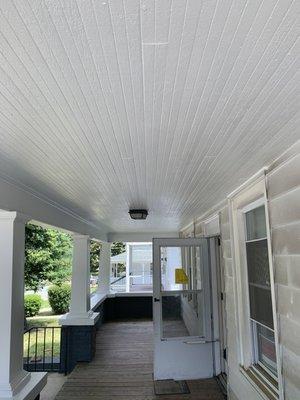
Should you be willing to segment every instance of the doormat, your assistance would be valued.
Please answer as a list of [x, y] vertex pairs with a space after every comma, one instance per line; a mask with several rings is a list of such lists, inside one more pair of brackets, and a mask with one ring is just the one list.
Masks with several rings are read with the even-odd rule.
[[171, 380], [160, 380], [154, 381], [154, 389], [155, 395], [170, 395], [175, 394], [189, 394], [190, 392], [188, 385], [186, 381], [177, 381], [173, 380], [169, 379]]

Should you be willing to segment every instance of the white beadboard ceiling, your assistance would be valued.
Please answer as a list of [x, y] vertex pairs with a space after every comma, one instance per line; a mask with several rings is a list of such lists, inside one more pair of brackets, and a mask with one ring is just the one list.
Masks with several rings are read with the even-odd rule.
[[[56, 202], [82, 217], [94, 222], [103, 222], [110, 231], [175, 231], [220, 201], [231, 191], [259, 169], [272, 161], [299, 138], [299, 1], [285, 0], [19, 0], [0, 0], [0, 170], [2, 175]], [[149, 218], [144, 222], [130, 221], [127, 210], [131, 207], [149, 208]]]

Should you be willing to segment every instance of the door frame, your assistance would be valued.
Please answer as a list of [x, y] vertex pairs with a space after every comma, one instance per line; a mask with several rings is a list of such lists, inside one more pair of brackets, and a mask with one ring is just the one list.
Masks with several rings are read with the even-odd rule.
[[[154, 332], [154, 379], [191, 379], [208, 378], [216, 375], [216, 364], [215, 355], [219, 353], [216, 348], [219, 344], [216, 339], [213, 327], [213, 322], [217, 323], [218, 317], [215, 312], [217, 301], [211, 297], [211, 290], [216, 288], [216, 282], [214, 277], [214, 283], [211, 282], [212, 276], [210, 268], [211, 263], [216, 266], [216, 257], [211, 256], [210, 244], [215, 240], [203, 236], [195, 238], [157, 238], [153, 239], [153, 310]], [[203, 246], [204, 239], [208, 250], [204, 252], [204, 257], [203, 262], [206, 266], [203, 270], [203, 297], [209, 299], [205, 306], [205, 316], [204, 320], [205, 330], [205, 337], [195, 336], [180, 338], [162, 338], [162, 324], [161, 301], [162, 297], [161, 284], [161, 254], [160, 247]], [[196, 368], [194, 372], [191, 368], [184, 368], [189, 363]], [[175, 291], [171, 292], [163, 291], [171, 294], [182, 293], [182, 291]], [[200, 365], [199, 360], [206, 360]]]
[[220, 348], [221, 352], [220, 357], [221, 363], [220, 368], [221, 366], [221, 374], [225, 374], [225, 378], [228, 373], [227, 350], [227, 333], [226, 329], [227, 325], [226, 314], [226, 304], [225, 281], [225, 267], [224, 260], [222, 256], [222, 243], [220, 238], [219, 245], [218, 261], [217, 270], [218, 297], [219, 305], [219, 314], [220, 336]]

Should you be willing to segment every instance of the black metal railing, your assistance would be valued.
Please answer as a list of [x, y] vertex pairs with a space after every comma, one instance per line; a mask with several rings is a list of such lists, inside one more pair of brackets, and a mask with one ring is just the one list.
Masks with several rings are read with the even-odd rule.
[[126, 286], [126, 274], [119, 277], [112, 281], [111, 280], [110, 286], [112, 290], [117, 292], [120, 291], [124, 291]]
[[124, 276], [121, 276], [110, 282], [112, 283], [109, 284], [113, 285], [117, 283], [124, 283], [125, 285], [126, 275], [122, 275]]
[[28, 371], [40, 371], [59, 372], [63, 372], [61, 366], [61, 327], [54, 326], [56, 327], [32, 327], [24, 331], [24, 354], [23, 358], [24, 362], [24, 369]]

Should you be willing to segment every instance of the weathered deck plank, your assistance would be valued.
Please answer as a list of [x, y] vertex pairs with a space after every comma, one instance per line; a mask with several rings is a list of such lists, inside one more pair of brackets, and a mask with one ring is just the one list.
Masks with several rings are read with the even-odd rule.
[[78, 364], [67, 380], [55, 400], [79, 399], [84, 400], [152, 400], [156, 399], [167, 400], [224, 400], [215, 379], [188, 381], [191, 393], [183, 395], [162, 395], [158, 396], [154, 395], [153, 380], [153, 330], [151, 321], [139, 321], [137, 322], [112, 322], [103, 325], [97, 334], [96, 355], [94, 360], [90, 363], [84, 363]]

